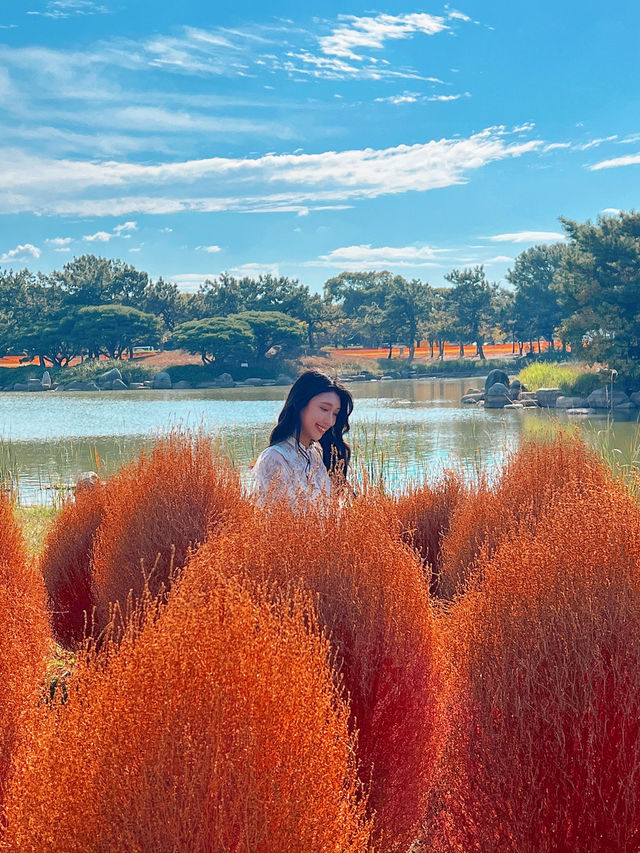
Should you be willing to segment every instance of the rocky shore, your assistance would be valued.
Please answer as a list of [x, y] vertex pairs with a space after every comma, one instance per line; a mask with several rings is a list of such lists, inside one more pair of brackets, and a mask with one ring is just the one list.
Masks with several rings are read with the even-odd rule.
[[520, 409], [536, 407], [562, 410], [568, 414], [588, 416], [612, 410], [621, 414], [627, 412], [633, 414], [640, 410], [640, 390], [629, 395], [620, 390], [613, 390], [608, 386], [598, 388], [586, 397], [565, 396], [560, 388], [541, 388], [534, 392], [526, 389], [517, 379], [510, 381], [508, 376], [504, 371], [494, 370], [487, 376], [484, 389], [469, 388], [461, 399], [463, 404], [495, 409]]
[[249, 378], [242, 381], [234, 381], [230, 373], [223, 373], [213, 380], [194, 384], [184, 381], [172, 382], [170, 375], [165, 371], [157, 373], [153, 378], [142, 382], [131, 382], [127, 384], [118, 368], [113, 368], [98, 376], [93, 380], [76, 380], [66, 383], [56, 383], [52, 381], [49, 371], [45, 371], [40, 379], [36, 378], [29, 379], [25, 382], [11, 383], [0, 390], [8, 392], [38, 392], [53, 391], [57, 392], [74, 391], [90, 392], [107, 391], [178, 390], [186, 389], [279, 386], [291, 385], [294, 379], [283, 373], [275, 379]]

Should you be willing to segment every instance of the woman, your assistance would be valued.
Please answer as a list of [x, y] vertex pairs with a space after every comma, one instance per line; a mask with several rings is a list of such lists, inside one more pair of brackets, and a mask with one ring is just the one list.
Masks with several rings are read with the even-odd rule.
[[254, 492], [262, 505], [269, 499], [286, 498], [293, 507], [304, 508], [308, 502], [326, 498], [346, 484], [346, 476], [350, 458], [350, 449], [343, 437], [349, 430], [349, 418], [353, 409], [352, 395], [339, 383], [318, 370], [307, 370], [300, 376], [291, 388], [277, 422], [270, 436], [270, 444], [260, 455], [253, 466]]

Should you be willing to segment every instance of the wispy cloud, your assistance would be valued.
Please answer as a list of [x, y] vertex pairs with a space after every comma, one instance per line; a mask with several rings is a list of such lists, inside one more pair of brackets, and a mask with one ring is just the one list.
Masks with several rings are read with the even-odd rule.
[[59, 247], [68, 246], [72, 241], [72, 237], [56, 237], [54, 238], [47, 238], [45, 241], [46, 243], [55, 247]]
[[324, 54], [337, 56], [353, 60], [361, 61], [364, 57], [355, 51], [362, 49], [381, 49], [388, 39], [406, 39], [417, 33], [432, 35], [449, 29], [445, 18], [424, 13], [413, 13], [411, 14], [397, 15], [381, 14], [375, 17], [343, 16], [343, 22], [335, 28], [330, 35], [319, 38], [319, 47]]
[[216, 245], [210, 245], [208, 246], [197, 246], [195, 251], [203, 251], [210, 254], [215, 254], [221, 252], [221, 247]]
[[566, 236], [562, 233], [558, 232], [544, 231], [528, 231], [524, 231], [494, 235], [487, 238], [493, 242], [526, 243], [542, 243], [552, 241], [564, 240]]
[[25, 261], [39, 258], [41, 254], [41, 250], [32, 244], [28, 243], [24, 244], [21, 244], [10, 250], [0, 255], [0, 263], [7, 263], [15, 261]]
[[450, 102], [458, 100], [463, 97], [471, 97], [469, 92], [453, 94], [428, 95], [414, 92], [405, 92], [395, 95], [375, 98], [374, 101], [378, 103], [387, 103], [395, 105], [434, 102]]
[[306, 262], [306, 266], [323, 266], [347, 269], [380, 268], [385, 266], [396, 267], [431, 267], [441, 265], [437, 260], [437, 256], [447, 251], [426, 246], [380, 247], [374, 247], [370, 244], [363, 244], [337, 248], [327, 254], [319, 256], [318, 260]]
[[38, 15], [55, 19], [101, 14], [109, 14], [110, 10], [107, 6], [94, 2], [94, 0], [51, 0], [45, 4], [44, 10], [31, 10], [26, 13], [29, 15]]
[[[467, 183], [474, 171], [494, 162], [519, 157], [537, 150], [543, 143], [537, 140], [513, 139], [505, 128], [497, 127], [463, 138], [444, 139], [383, 149], [359, 149], [308, 154], [270, 154], [254, 158], [210, 158], [149, 165], [114, 161], [52, 160], [15, 154], [0, 158], [0, 189], [4, 194], [4, 206], [0, 200], [0, 211], [120, 216], [135, 213], [173, 213], [189, 210], [204, 212], [224, 210], [250, 211], [261, 210], [297, 211], [317, 205], [323, 206], [392, 194], [428, 190]], [[110, 188], [117, 189], [118, 195], [106, 198], [104, 192]]]
[[620, 214], [621, 210], [617, 208], [613, 208], [609, 207], [602, 210], [600, 214], [606, 215], [615, 216], [619, 214]]
[[587, 167], [591, 171], [598, 171], [604, 169], [624, 167], [640, 164], [640, 153], [637, 154], [624, 156], [604, 160]]
[[134, 221], [128, 221], [116, 226], [115, 226], [113, 230], [115, 234], [121, 234], [127, 232], [132, 232], [138, 229], [137, 223]]
[[241, 265], [229, 268], [228, 272], [237, 277], [245, 277], [256, 278], [261, 275], [265, 275], [280, 276], [280, 269], [278, 263], [246, 263]]
[[91, 235], [85, 235], [82, 239], [87, 242], [101, 242], [105, 243], [108, 242], [113, 238], [114, 234], [109, 232], [99, 231]]

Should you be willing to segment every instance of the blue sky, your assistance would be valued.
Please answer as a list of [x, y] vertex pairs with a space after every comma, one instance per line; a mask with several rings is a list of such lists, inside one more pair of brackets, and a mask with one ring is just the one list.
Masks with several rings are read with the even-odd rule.
[[522, 4], [500, 0], [461, 0], [457, 6], [390, 1], [378, 6], [352, 2], [157, 2], [153, 5], [127, 0], [17, 0], [0, 11], [0, 266], [49, 271], [87, 252], [119, 258], [191, 290], [223, 269], [238, 275], [269, 272], [298, 277], [315, 291], [341, 270], [387, 269], [440, 286], [451, 268], [484, 262], [490, 280], [501, 280], [516, 255], [535, 242], [551, 242], [561, 235], [558, 215], [582, 220], [637, 206], [640, 183], [640, 91], [637, 42], [640, 31], [640, 3], [630, 0], [607, 4], [590, 0]]

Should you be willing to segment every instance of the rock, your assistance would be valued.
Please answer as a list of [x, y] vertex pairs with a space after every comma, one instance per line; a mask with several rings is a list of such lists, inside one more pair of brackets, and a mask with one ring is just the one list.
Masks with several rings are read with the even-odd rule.
[[485, 381], [485, 396], [491, 387], [498, 383], [502, 384], [505, 388], [509, 389], [510, 381], [508, 376], [505, 371], [498, 369], [492, 369], [489, 373]]
[[522, 401], [528, 400], [537, 402], [536, 393], [531, 391], [522, 391], [521, 389], [518, 399]]
[[513, 403], [506, 404], [503, 408], [505, 409], [516, 410], [520, 410], [524, 408], [524, 404], [517, 402], [511, 402]]
[[477, 391], [472, 393], [468, 391], [461, 399], [461, 404], [474, 404], [484, 399], [484, 392]]
[[471, 395], [476, 395], [478, 394], [484, 396], [484, 392], [480, 389], [469, 387], [465, 392], [464, 396]]
[[510, 384], [510, 389], [515, 390], [519, 392], [527, 390], [525, 386], [521, 383], [519, 379], [515, 378]]
[[276, 377], [275, 384], [278, 385], [291, 385], [294, 383], [294, 379], [290, 375], [284, 374], [280, 374]]
[[244, 380], [245, 386], [249, 386], [259, 387], [263, 386], [264, 382], [262, 378], [251, 377]]
[[111, 390], [128, 390], [128, 387], [125, 382], [121, 379], [114, 379], [111, 386]]
[[524, 408], [538, 408], [538, 401], [534, 398], [526, 398], [524, 399], [520, 399], [519, 401]]
[[508, 387], [503, 382], [497, 382], [489, 387], [485, 394], [485, 408], [502, 408], [511, 402], [509, 395]]
[[631, 393], [630, 398], [633, 403], [637, 406], [640, 407], [640, 391], [636, 392]]
[[89, 472], [83, 472], [77, 476], [75, 487], [76, 489], [76, 493], [94, 488], [100, 483], [100, 478], [96, 472], [91, 471]]
[[233, 379], [230, 374], [225, 372], [216, 377], [213, 387], [224, 388], [232, 388], [235, 384]]
[[574, 408], [565, 410], [568, 416], [591, 416], [597, 413], [595, 409], [586, 407]]
[[45, 371], [42, 376], [41, 383], [43, 389], [47, 390], [51, 388], [52, 384], [51, 377], [49, 371]]
[[602, 409], [618, 408], [625, 403], [631, 402], [626, 393], [620, 390], [614, 390], [612, 393], [610, 388], [606, 386], [595, 390], [587, 397], [587, 403], [591, 408]]
[[559, 396], [556, 401], [556, 408], [572, 409], [583, 408], [588, 408], [588, 404], [586, 398], [569, 396]]
[[27, 380], [27, 390], [31, 392], [40, 392], [44, 390], [40, 379], [35, 378], [31, 378]]
[[113, 368], [97, 376], [95, 381], [99, 387], [106, 386], [108, 385], [111, 388], [113, 382], [116, 380], [122, 381], [122, 376], [120, 370], [117, 368]]
[[615, 405], [615, 412], [636, 412], [637, 407], [630, 399], [629, 401], [623, 402]]
[[96, 383], [92, 381], [75, 380], [61, 387], [61, 390], [66, 391], [98, 391], [100, 390]]
[[181, 380], [173, 384], [173, 389], [178, 389], [180, 390], [185, 389], [189, 389], [193, 386], [189, 382], [184, 380]]
[[129, 385], [129, 390], [141, 390], [145, 388], [146, 387], [144, 383], [140, 382], [131, 382]]
[[167, 372], [163, 371], [164, 372], [160, 372], [153, 377], [152, 384], [153, 389], [158, 390], [169, 390], [172, 388], [172, 384], [170, 376]]
[[15, 383], [13, 386], [12, 390], [15, 391], [19, 391], [23, 392], [28, 390], [28, 384], [26, 383]]
[[555, 408], [556, 402], [559, 397], [563, 395], [559, 388], [542, 388], [537, 390], [537, 399], [540, 406], [544, 408]]
[[205, 381], [197, 383], [196, 388], [212, 388], [229, 387], [227, 386], [221, 386], [215, 381]]

